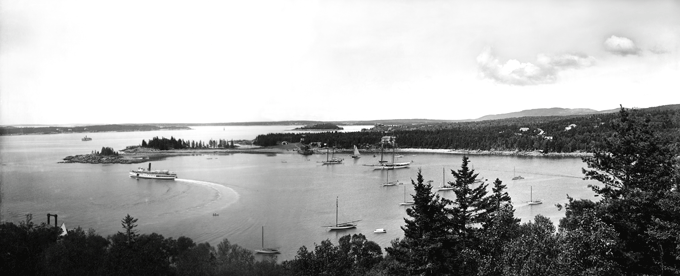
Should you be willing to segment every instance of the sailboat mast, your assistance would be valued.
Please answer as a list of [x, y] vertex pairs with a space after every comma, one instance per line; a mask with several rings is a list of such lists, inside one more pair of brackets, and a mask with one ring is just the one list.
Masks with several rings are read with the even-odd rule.
[[336, 228], [338, 225], [338, 197], [336, 197]]
[[445, 187], [445, 169], [443, 166], [442, 171], [443, 176], [442, 183], [442, 187]]
[[533, 202], [533, 196], [532, 198], [533, 192], [532, 186], [530, 186], [530, 187], [530, 201]]
[[393, 149], [392, 159], [392, 163], [393, 165], [395, 161], [396, 149], [396, 143], [391, 137], [391, 142]]
[[262, 248], [264, 248], [264, 226], [262, 226]]
[[383, 159], [384, 143], [385, 142], [381, 142], [381, 156], [380, 163], [382, 164], [384, 162]]

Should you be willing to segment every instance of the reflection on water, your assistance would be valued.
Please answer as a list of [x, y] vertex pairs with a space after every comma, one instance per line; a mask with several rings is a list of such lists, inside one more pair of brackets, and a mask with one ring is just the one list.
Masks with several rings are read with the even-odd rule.
[[[405, 207], [399, 206], [405, 193], [414, 193], [409, 181], [416, 178], [417, 169], [422, 169], [425, 180], [432, 180], [436, 187], [442, 180], [442, 168], [446, 168], [445, 181], [454, 181], [449, 170], [460, 168], [461, 155], [405, 153], [403, 158], [414, 161], [411, 168], [393, 171], [375, 171], [363, 165], [375, 163], [378, 157], [365, 155], [360, 159], [333, 166], [322, 166], [325, 155], [304, 156], [292, 153], [269, 156], [262, 154], [199, 155], [175, 157], [153, 162], [154, 168], [174, 170], [180, 178], [175, 181], [166, 181], [129, 178], [127, 172], [140, 164], [122, 165], [59, 164], [60, 159], [68, 155], [83, 154], [107, 145], [119, 149], [155, 136], [189, 139], [253, 139], [255, 134], [286, 130], [285, 125], [254, 128], [236, 127], [214, 127], [203, 130], [130, 133], [92, 133], [93, 141], [80, 142], [81, 134], [0, 137], [1, 177], [3, 194], [2, 219], [19, 222], [25, 213], [33, 213], [37, 223], [48, 213], [56, 213], [68, 227], [82, 226], [106, 235], [121, 231], [120, 221], [127, 213], [139, 219], [139, 230], [144, 233], [156, 232], [166, 236], [188, 236], [196, 241], [216, 244], [225, 238], [247, 248], [255, 249], [261, 246], [261, 226], [266, 228], [265, 244], [280, 248], [279, 261], [292, 258], [302, 244], [309, 248], [325, 239], [335, 242], [344, 234], [362, 233], [385, 248], [393, 238], [401, 237]], [[506, 184], [518, 217], [526, 222], [539, 213], [556, 221], [565, 214], [558, 210], [553, 204], [567, 202], [567, 197], [595, 199], [587, 185], [592, 182], [581, 180], [581, 167], [585, 166], [578, 158], [543, 158], [488, 156], [470, 156], [474, 167], [489, 183], [498, 178]], [[335, 197], [339, 199], [339, 221], [360, 220], [356, 229], [340, 232], [329, 232], [322, 226], [335, 223]], [[406, 186], [383, 187], [388, 172], [389, 179], [404, 182]], [[543, 205], [527, 205], [533, 186], [533, 198], [543, 200]], [[386, 234], [373, 234], [376, 228], [386, 228]], [[443, 196], [452, 198], [453, 192], [440, 192]], [[522, 180], [511, 180], [515, 174], [524, 176]]]

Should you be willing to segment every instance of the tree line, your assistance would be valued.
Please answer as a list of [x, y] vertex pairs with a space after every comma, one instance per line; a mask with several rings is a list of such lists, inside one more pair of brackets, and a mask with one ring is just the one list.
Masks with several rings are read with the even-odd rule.
[[147, 144], [146, 140], [142, 140], [141, 146], [143, 147], [152, 148], [160, 150], [183, 149], [197, 149], [220, 148], [235, 148], [234, 140], [228, 141], [224, 139], [215, 140], [211, 139], [207, 142], [190, 140], [176, 139], [173, 136], [169, 139], [162, 137], [163, 138], [153, 137]]
[[[315, 142], [323, 142], [341, 148], [352, 148], [354, 144], [361, 148], [379, 148], [382, 135], [392, 135], [397, 137], [397, 146], [405, 148], [518, 151], [535, 151], [564, 153], [573, 152], [592, 152], [596, 144], [602, 142], [613, 133], [611, 122], [617, 115], [617, 113], [564, 117], [527, 117], [475, 122], [449, 123], [403, 126], [395, 127], [390, 133], [376, 132], [361, 132], [285, 133], [274, 133], [258, 135], [253, 143], [262, 146], [272, 146], [284, 141], [299, 142], [303, 137], [304, 143]], [[680, 110], [673, 108], [667, 109], [651, 109], [634, 111], [646, 117], [650, 124], [658, 128], [659, 132], [664, 134], [677, 133], [680, 129]]]
[[254, 261], [251, 252], [224, 240], [215, 248], [206, 243], [197, 245], [182, 236], [176, 240], [155, 234], [143, 235], [136, 234], [136, 220], [128, 215], [121, 221], [124, 231], [105, 238], [78, 229], [59, 239], [60, 229], [43, 225], [35, 227], [28, 221], [17, 226], [11, 223], [0, 224], [0, 269], [10, 275], [42, 274], [133, 275], [146, 274], [187, 275], [674, 275], [680, 274], [680, 152], [676, 136], [667, 134], [647, 116], [641, 117], [622, 108], [616, 119], [611, 122], [612, 134], [594, 145], [593, 156], [582, 158], [588, 168], [583, 170], [585, 178], [600, 181], [590, 187], [598, 197], [598, 201], [568, 198], [568, 204], [555, 206], [566, 211], [557, 228], [550, 219], [538, 214], [532, 221], [522, 224], [514, 215], [512, 200], [500, 178], [490, 183], [475, 184], [478, 174], [468, 167], [470, 159], [464, 155], [459, 169], [451, 170], [455, 199], [450, 200], [439, 196], [419, 171], [412, 182], [415, 192], [413, 196], [414, 205], [407, 209], [402, 228], [405, 236], [392, 241], [385, 251], [361, 234], [342, 236], [336, 245], [326, 239], [312, 249], [301, 246], [294, 259], [278, 263], [274, 260]]
[[108, 147], [102, 147], [101, 151], [92, 150], [92, 154], [96, 155], [115, 156], [119, 155], [120, 154], [113, 149], [114, 148]]

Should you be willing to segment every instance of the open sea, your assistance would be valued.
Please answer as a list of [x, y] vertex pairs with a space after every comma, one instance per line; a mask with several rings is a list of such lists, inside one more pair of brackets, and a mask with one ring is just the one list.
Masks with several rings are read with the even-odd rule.
[[[335, 244], [342, 235], [362, 233], [383, 247], [389, 246], [391, 240], [402, 237], [406, 207], [398, 206], [413, 190], [410, 182], [421, 168], [425, 180], [432, 180], [435, 187], [442, 183], [442, 169], [446, 170], [446, 181], [453, 181], [450, 170], [460, 168], [462, 155], [435, 153], [402, 153], [398, 161], [413, 161], [411, 168], [392, 171], [375, 171], [363, 164], [375, 164], [380, 157], [366, 154], [356, 161], [347, 153], [335, 155], [346, 159], [341, 165], [321, 166], [327, 155], [302, 156], [292, 151], [281, 154], [210, 154], [171, 157], [152, 163], [152, 169], [167, 169], [178, 173], [177, 181], [132, 179], [128, 175], [129, 170], [149, 164], [64, 164], [58, 162], [68, 155], [86, 154], [106, 146], [119, 150], [156, 136], [206, 141], [210, 139], [253, 139], [259, 134], [289, 131], [297, 126], [210, 126], [174, 131], [86, 133], [93, 141], [81, 142], [84, 133], [43, 135], [0, 136], [0, 184], [2, 196], [0, 219], [17, 223], [25, 219], [25, 214], [33, 214], [33, 222], [47, 222], [47, 213], [58, 214], [59, 225], [64, 222], [69, 229], [79, 226], [85, 229], [91, 228], [103, 236], [122, 231], [121, 220], [127, 213], [138, 219], [138, 230], [142, 233], [156, 232], [167, 237], [187, 236], [198, 242], [208, 242], [214, 245], [225, 239], [249, 249], [259, 249], [262, 243], [261, 230], [264, 225], [264, 246], [280, 248], [279, 260], [293, 259], [300, 246], [311, 248], [327, 238]], [[567, 195], [575, 198], [596, 199], [587, 185], [598, 182], [582, 180], [581, 168], [586, 167], [580, 158], [552, 158], [472, 155], [470, 159], [475, 170], [489, 183], [498, 178], [506, 184], [518, 217], [525, 223], [540, 213], [556, 223], [565, 214], [554, 205], [567, 203]], [[329, 232], [322, 226], [334, 224], [336, 219], [336, 197], [339, 203], [338, 216], [340, 221], [360, 220], [356, 229], [339, 232]], [[408, 185], [382, 187], [389, 173], [389, 180], [398, 180]], [[526, 205], [531, 198], [543, 200], [543, 205]], [[343, 131], [358, 131], [369, 126], [349, 126]], [[386, 228], [387, 234], [373, 234], [375, 228]], [[523, 180], [511, 181], [514, 174], [524, 176]], [[444, 197], [453, 198], [453, 192], [440, 192]]]

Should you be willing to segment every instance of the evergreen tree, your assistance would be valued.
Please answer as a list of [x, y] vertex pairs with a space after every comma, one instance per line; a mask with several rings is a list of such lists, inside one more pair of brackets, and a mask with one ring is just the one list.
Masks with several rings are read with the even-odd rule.
[[602, 183], [605, 187], [592, 186], [593, 191], [602, 196], [603, 200], [607, 201], [634, 196], [638, 191], [653, 192], [650, 196], [658, 196], [671, 189], [674, 185], [675, 167], [677, 163], [676, 157], [678, 152], [677, 145], [669, 140], [669, 136], [658, 135], [657, 127], [651, 123], [650, 119], [633, 116], [621, 106], [619, 113], [619, 118], [612, 123], [614, 133], [594, 148], [594, 156], [583, 158], [590, 169], [583, 169], [586, 178], [596, 180]]
[[136, 221], [137, 223], [138, 219], [131, 217], [128, 213], [123, 219], [121, 222], [122, 225], [125, 230], [125, 233], [120, 233], [125, 235], [127, 242], [128, 246], [132, 245], [136, 239], [139, 235], [135, 229], [133, 229], [137, 226]]
[[680, 222], [678, 200], [677, 182], [678, 150], [676, 137], [663, 135], [659, 132], [661, 123], [651, 121], [649, 117], [634, 116], [635, 112], [621, 108], [618, 118], [611, 123], [614, 133], [602, 143], [596, 146], [594, 156], [584, 159], [589, 169], [583, 171], [587, 179], [593, 179], [601, 182], [602, 186], [592, 186], [593, 191], [600, 196], [601, 201], [595, 203], [585, 200], [571, 200], [567, 206], [567, 215], [560, 224], [568, 235], [575, 231], [599, 236], [604, 233], [579, 230], [585, 227], [613, 228], [620, 242], [612, 254], [601, 254], [603, 251], [593, 251], [592, 254], [601, 253], [595, 257], [616, 263], [613, 267], [634, 274], [672, 274], [677, 272], [680, 267], [680, 259], [677, 258], [680, 244], [680, 233], [676, 227]]
[[496, 202], [491, 206], [490, 199], [486, 197], [487, 193], [487, 184], [482, 181], [477, 187], [472, 187], [477, 181], [478, 174], [473, 170], [468, 168], [469, 158], [464, 155], [461, 167], [458, 171], [451, 170], [452, 174], [456, 180], [452, 183], [456, 197], [453, 203], [453, 228], [454, 232], [465, 237], [471, 236], [470, 231], [472, 231], [471, 225], [484, 222], [483, 218], [487, 216], [487, 209], [493, 209], [492, 207]]
[[[452, 230], [455, 235], [459, 237], [460, 242], [457, 245], [457, 250], [463, 253], [453, 260], [460, 268], [462, 274], [469, 274], [474, 273], [477, 269], [477, 262], [479, 261], [480, 229], [479, 225], [489, 221], [490, 215], [488, 211], [495, 209], [496, 202], [491, 203], [491, 198], [487, 196], [487, 184], [482, 181], [477, 181], [478, 174], [473, 170], [468, 168], [469, 158], [463, 155], [461, 169], [451, 171], [456, 180], [452, 184], [457, 199], [453, 200], [451, 211], [452, 213]], [[476, 187], [470, 187], [475, 185], [479, 185]]]
[[448, 275], [454, 273], [450, 260], [457, 253], [453, 247], [455, 240], [450, 231], [451, 227], [450, 216], [451, 212], [446, 206], [451, 202], [431, 192], [432, 186], [424, 182], [420, 169], [417, 175], [417, 182], [412, 180], [412, 184], [415, 188], [414, 205], [406, 210], [407, 214], [410, 218], [404, 218], [406, 225], [401, 227], [404, 232], [404, 239], [392, 241], [392, 247], [385, 248], [389, 257], [394, 259], [405, 271], [390, 271], [389, 274], [400, 274], [405, 272], [410, 275]]

